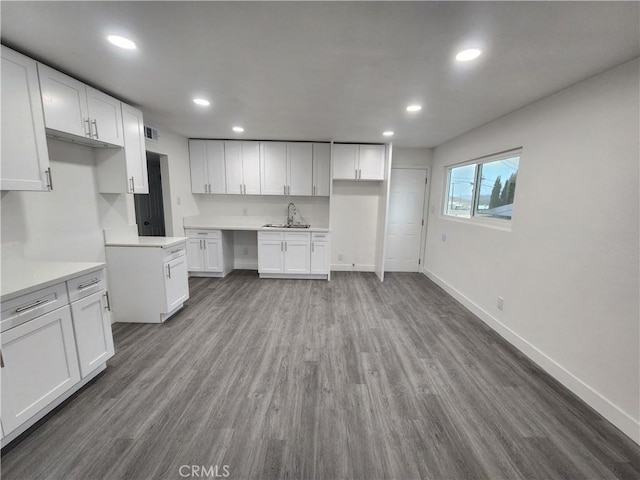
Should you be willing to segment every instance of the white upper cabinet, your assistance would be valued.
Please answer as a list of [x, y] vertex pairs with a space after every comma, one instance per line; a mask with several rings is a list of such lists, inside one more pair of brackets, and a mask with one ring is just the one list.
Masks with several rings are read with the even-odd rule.
[[261, 142], [261, 193], [268, 195], [289, 195], [308, 196], [312, 195], [313, 177], [312, 143]]
[[103, 145], [124, 146], [124, 141], [122, 127], [121, 103], [116, 99], [94, 89], [75, 79], [42, 64], [38, 64], [38, 68], [46, 128], [57, 132], [63, 138], [91, 145]]
[[333, 155], [333, 178], [340, 180], [384, 180], [385, 153], [385, 145], [366, 145], [344, 144], [334, 144]]
[[126, 193], [149, 194], [147, 165], [145, 145], [143, 116], [141, 111], [126, 104], [122, 104], [121, 111], [121, 122], [123, 130], [124, 148], [120, 149], [96, 149], [94, 153], [96, 160], [99, 193]]
[[283, 142], [260, 142], [260, 164], [261, 186], [261, 194], [266, 195], [287, 195], [287, 144]]
[[287, 143], [287, 192], [290, 195], [307, 196], [313, 195], [313, 156], [311, 143]]
[[333, 179], [343, 179], [352, 180], [356, 179], [357, 175], [359, 146], [354, 144], [333, 144]]
[[26, 190], [45, 191], [50, 188], [50, 181], [47, 177], [50, 171], [43, 112], [36, 63], [35, 61], [2, 45], [1, 50], [1, 111], [2, 135], [0, 165], [0, 190]]
[[124, 146], [123, 129], [123, 115], [121, 111], [122, 106], [120, 101], [101, 92], [87, 85], [86, 90], [88, 110], [90, 118], [90, 123], [91, 137], [99, 141], [107, 143], [117, 146]]
[[224, 141], [224, 147], [226, 190], [226, 194], [260, 194], [260, 147], [259, 142], [249, 141]]
[[192, 193], [209, 193], [222, 194], [226, 193], [224, 143], [223, 141], [209, 140], [195, 140], [193, 139], [189, 141], [189, 151], [191, 174]]
[[331, 175], [330, 171], [331, 165], [331, 145], [327, 143], [313, 143], [313, 196], [329, 196], [330, 192], [330, 185]]
[[384, 180], [385, 149], [385, 145], [359, 145], [359, 166], [358, 179], [363, 180]]

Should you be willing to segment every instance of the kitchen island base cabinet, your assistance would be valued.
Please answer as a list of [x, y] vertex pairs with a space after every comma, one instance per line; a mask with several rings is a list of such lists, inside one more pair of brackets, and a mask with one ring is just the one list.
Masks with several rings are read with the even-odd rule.
[[186, 249], [185, 239], [179, 243], [162, 247], [158, 246], [106, 245], [107, 269], [111, 286], [110, 297], [112, 312], [116, 322], [135, 323], [163, 323], [184, 306], [184, 302], [189, 298]]

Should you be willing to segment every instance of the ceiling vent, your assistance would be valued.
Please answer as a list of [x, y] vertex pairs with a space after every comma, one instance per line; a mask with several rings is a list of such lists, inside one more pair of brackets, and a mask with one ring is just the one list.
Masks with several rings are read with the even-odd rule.
[[152, 127], [145, 125], [144, 126], [144, 134], [145, 138], [149, 140], [154, 142], [158, 142], [159, 140], [159, 132], [157, 128]]

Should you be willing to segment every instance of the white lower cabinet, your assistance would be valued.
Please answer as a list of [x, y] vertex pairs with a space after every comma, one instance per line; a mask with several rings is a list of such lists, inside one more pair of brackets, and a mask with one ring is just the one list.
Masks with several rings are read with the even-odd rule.
[[182, 306], [185, 301], [189, 298], [188, 281], [188, 275], [186, 259], [184, 254], [165, 262], [165, 275], [164, 279], [166, 306], [166, 311], [170, 312]]
[[329, 234], [325, 232], [300, 232], [260, 231], [258, 235], [258, 253], [259, 273], [262, 278], [329, 278]]
[[69, 389], [81, 379], [76, 350], [70, 307], [65, 306], [8, 330], [2, 333], [2, 375], [1, 379], [2, 393], [2, 427], [6, 435], [28, 420]]
[[2, 446], [11, 441], [89, 381], [105, 368], [105, 362], [115, 354], [111, 327], [108, 295], [105, 289], [105, 272], [103, 266], [92, 271], [74, 276], [55, 284], [2, 301], [1, 373], [1, 419], [3, 435]]
[[313, 232], [311, 242], [311, 274], [329, 274], [330, 268], [330, 258], [329, 237], [329, 233]]
[[83, 378], [89, 374], [108, 359], [114, 355], [114, 347], [111, 326], [107, 293], [103, 291], [99, 291], [74, 302], [71, 305], [74, 332], [77, 346], [80, 371]]
[[199, 276], [222, 277], [229, 273], [233, 268], [233, 257], [232, 232], [217, 230], [199, 229], [187, 229], [186, 234], [188, 238], [187, 243], [187, 267], [190, 276]]

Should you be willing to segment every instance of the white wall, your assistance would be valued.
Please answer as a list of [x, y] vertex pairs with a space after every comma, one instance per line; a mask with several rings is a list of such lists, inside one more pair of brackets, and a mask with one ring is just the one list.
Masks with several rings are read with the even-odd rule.
[[377, 242], [379, 201], [381, 182], [375, 181], [334, 181], [331, 202], [331, 270], [374, 271], [377, 259], [376, 254]]
[[216, 195], [198, 194], [194, 196], [199, 209], [201, 219], [209, 219], [229, 225], [253, 225], [258, 226], [268, 223], [287, 223], [287, 208], [290, 203], [294, 203], [297, 211], [296, 221], [318, 227], [325, 228], [329, 226], [329, 197], [278, 196], [234, 195]]
[[48, 147], [54, 187], [52, 192], [20, 192], [16, 191], [2, 192], [1, 205], [2, 249], [17, 253], [21, 251], [26, 259], [48, 261], [104, 261], [104, 251], [103, 228], [118, 228], [135, 222], [133, 195], [101, 194], [97, 192], [97, 182], [94, 156], [92, 148], [48, 138]]
[[[639, 65], [637, 59], [585, 81], [459, 137], [435, 149], [430, 202], [435, 212], [429, 219], [425, 271], [485, 321], [639, 443], [640, 393], [639, 222]], [[511, 232], [444, 218], [441, 214], [446, 166], [519, 146], [523, 146]], [[504, 311], [496, 309], [497, 296], [504, 296]]]
[[432, 163], [433, 149], [427, 148], [408, 148], [398, 147], [394, 145], [393, 149], [392, 168], [413, 168], [426, 169], [430, 167]]

